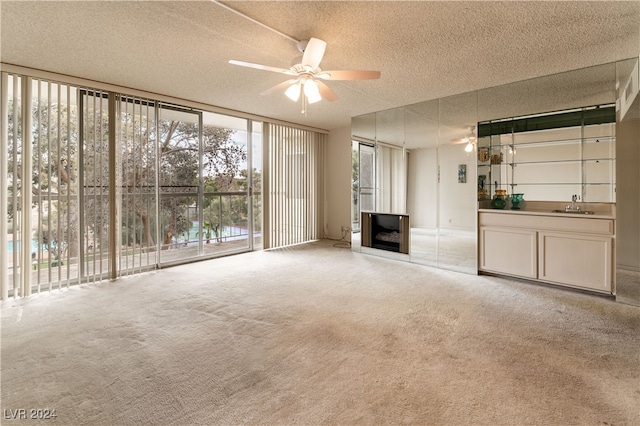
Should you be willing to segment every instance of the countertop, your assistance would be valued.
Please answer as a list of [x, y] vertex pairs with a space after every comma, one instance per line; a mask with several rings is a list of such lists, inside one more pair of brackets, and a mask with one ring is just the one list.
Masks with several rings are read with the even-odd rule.
[[582, 214], [559, 212], [558, 213], [551, 211], [554, 209], [523, 209], [519, 210], [503, 209], [484, 209], [482, 208], [477, 211], [484, 213], [512, 214], [515, 215], [530, 215], [543, 216], [564, 217], [585, 218], [594, 219], [616, 219], [612, 213], [594, 211], [594, 214]]
[[[615, 220], [616, 207], [615, 203], [609, 203], [579, 202], [574, 204], [582, 211], [593, 211], [595, 214], [587, 214], [567, 213], [564, 211], [566, 206], [572, 202], [552, 201], [525, 201], [520, 204], [521, 210], [511, 210], [509, 204], [503, 209], [495, 209], [491, 207], [489, 200], [483, 200], [478, 203], [479, 212], [504, 214], [521, 215], [549, 216], [554, 217], [572, 217], [592, 219], [606, 219]], [[561, 212], [554, 212], [554, 210], [561, 210]]]

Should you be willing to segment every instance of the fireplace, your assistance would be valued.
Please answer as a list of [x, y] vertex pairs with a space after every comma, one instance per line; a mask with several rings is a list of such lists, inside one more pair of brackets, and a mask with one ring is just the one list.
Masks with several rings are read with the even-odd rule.
[[409, 253], [409, 216], [402, 214], [374, 213], [373, 212], [362, 212], [361, 231], [361, 246], [407, 254]]

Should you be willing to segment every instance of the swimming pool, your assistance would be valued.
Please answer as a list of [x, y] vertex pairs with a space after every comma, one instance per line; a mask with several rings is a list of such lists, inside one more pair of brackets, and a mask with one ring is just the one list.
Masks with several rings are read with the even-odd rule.
[[[21, 243], [19, 240], [15, 242], [11, 240], [7, 242], [7, 247], [8, 253], [13, 253], [14, 251], [14, 243], [17, 250], [15, 251], [20, 251]], [[38, 251], [38, 241], [32, 238], [31, 243], [31, 252], [34, 253]]]

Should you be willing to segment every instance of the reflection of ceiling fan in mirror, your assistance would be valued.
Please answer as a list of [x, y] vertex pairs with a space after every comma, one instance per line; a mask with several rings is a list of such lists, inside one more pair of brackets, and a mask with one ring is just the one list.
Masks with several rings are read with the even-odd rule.
[[280, 68], [248, 62], [233, 60], [228, 61], [232, 64], [255, 69], [280, 73], [291, 77], [291, 78], [263, 92], [263, 96], [279, 90], [284, 90], [287, 97], [296, 102], [301, 98], [302, 104], [302, 112], [306, 114], [306, 105], [317, 102], [324, 98], [329, 101], [334, 101], [338, 99], [334, 91], [322, 81], [335, 80], [361, 80], [376, 79], [380, 77], [380, 71], [350, 70], [343, 70], [323, 71], [319, 66], [326, 48], [326, 42], [316, 38], [312, 38], [308, 41], [298, 41], [298, 48], [303, 54], [301, 62], [293, 65], [288, 69]]
[[475, 126], [470, 126], [468, 129], [468, 135], [461, 138], [453, 139], [451, 140], [452, 144], [466, 144], [465, 151], [468, 153], [472, 152], [476, 143]]

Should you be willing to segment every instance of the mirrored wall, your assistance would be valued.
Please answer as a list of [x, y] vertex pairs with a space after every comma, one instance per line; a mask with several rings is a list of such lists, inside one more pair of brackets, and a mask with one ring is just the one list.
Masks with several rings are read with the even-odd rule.
[[475, 153], [464, 150], [468, 143], [475, 140], [475, 128], [477, 121], [477, 91], [356, 117], [352, 121], [353, 148], [352, 215], [353, 223], [352, 248], [362, 250], [360, 239], [361, 232], [359, 218], [362, 211], [409, 215], [410, 220], [410, 249], [408, 255], [380, 254], [422, 264], [476, 274], [476, 250]]
[[[352, 119], [353, 162], [352, 197], [352, 249], [361, 252], [359, 218], [362, 211], [408, 214], [410, 222], [410, 249], [408, 254], [400, 259], [426, 265], [475, 274], [477, 266], [478, 154], [478, 123], [495, 120], [554, 112], [599, 105], [615, 105], [617, 96], [616, 81], [617, 75], [628, 71], [638, 59], [638, 58], [562, 73], [480, 90], [359, 116]], [[615, 126], [609, 125], [608, 130], [613, 132], [607, 159], [611, 158], [609, 176], [615, 176]], [[615, 193], [615, 182], [611, 182], [611, 192]], [[563, 194], [555, 196], [562, 201]], [[570, 202], [571, 193], [565, 195]]]

